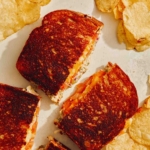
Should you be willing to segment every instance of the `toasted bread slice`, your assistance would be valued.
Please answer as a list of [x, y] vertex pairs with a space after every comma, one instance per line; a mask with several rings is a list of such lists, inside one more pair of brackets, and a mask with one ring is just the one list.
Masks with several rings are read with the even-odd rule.
[[125, 120], [130, 117], [136, 112], [138, 105], [138, 98], [136, 89], [134, 85], [129, 78], [122, 70], [118, 65], [109, 63], [108, 64], [105, 70], [101, 70], [96, 73], [92, 76], [88, 78], [85, 82], [78, 85], [76, 90], [73, 95], [70, 96], [63, 104], [61, 110], [61, 115], [59, 119], [55, 122], [62, 131], [66, 134], [78, 145], [81, 150], [91, 150], [100, 149], [115, 137], [123, 129], [125, 124]]
[[17, 68], [24, 78], [38, 85], [53, 101], [58, 102], [60, 98], [60, 93], [71, 85], [75, 81], [79, 71], [81, 71], [81, 67], [88, 56], [92, 51], [101, 29], [103, 25], [103, 23], [95, 19], [84, 14], [68, 10], [58, 10], [48, 14], [44, 17], [42, 22], [42, 26], [39, 27], [33, 30], [22, 51], [20, 55], [16, 64]]
[[37, 116], [39, 112], [39, 97], [35, 95], [31, 94], [20, 88], [14, 87], [4, 84], [0, 84], [0, 135], [0, 149], [3, 150], [10, 150], [8, 149], [16, 150], [30, 150], [32, 147], [35, 134], [37, 125]]
[[49, 139], [49, 143], [45, 146], [40, 146], [38, 150], [71, 150], [63, 144], [61, 143], [57, 140], [51, 136], [49, 136], [48, 139]]

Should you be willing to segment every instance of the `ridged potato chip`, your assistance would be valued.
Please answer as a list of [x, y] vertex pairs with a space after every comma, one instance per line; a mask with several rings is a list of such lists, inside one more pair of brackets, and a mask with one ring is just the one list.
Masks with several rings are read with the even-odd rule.
[[138, 0], [121, 0], [124, 6], [127, 7], [131, 5], [137, 1]]
[[5, 39], [7, 37], [11, 35], [16, 32], [22, 28], [27, 24], [30, 24], [34, 22], [38, 19], [39, 19], [40, 15], [40, 9], [41, 5], [43, 5], [47, 4], [50, 0], [13, 0], [1, 0], [0, 3], [0, 41]]
[[[144, 107], [147, 108], [149, 108], [150, 110], [150, 96], [148, 97], [147, 97], [144, 103]], [[148, 78], [150, 78], [150, 75], [148, 75]]]
[[134, 44], [134, 45], [130, 43], [131, 37], [133, 35], [130, 36], [127, 31], [128, 30], [125, 30], [123, 23], [123, 22], [121, 19], [118, 24], [117, 31], [117, 36], [119, 43], [123, 43], [124, 42], [126, 46], [127, 51], [128, 50], [135, 49], [138, 51], [143, 51], [149, 48], [150, 46], [150, 41], [149, 43], [141, 44], [142, 43]]
[[[123, 19], [124, 27], [131, 33], [130, 37], [133, 36], [133, 39], [135, 39], [134, 43], [131, 44], [137, 44], [142, 42], [145, 42], [145, 40], [149, 41], [150, 37], [150, 13], [147, 6], [142, 2], [137, 2], [132, 5], [126, 8], [125, 9], [123, 13]], [[142, 43], [144, 44], [146, 43]], [[131, 41], [132, 43], [132, 40]]]
[[145, 145], [150, 146], [150, 109], [144, 108], [146, 109], [143, 109], [134, 116], [133, 119], [131, 126], [129, 128], [129, 135], [130, 135], [132, 139], [141, 144]]
[[[128, 0], [129, 1], [129, 2], [128, 6], [132, 4], [137, 2], [141, 2], [145, 3], [145, 4], [148, 8], [150, 11], [150, 0]], [[123, 1], [127, 1], [127, 0], [123, 0]]]
[[123, 21], [121, 20], [120, 19], [117, 29], [117, 36], [119, 43], [123, 43], [123, 41], [126, 45], [126, 49], [129, 50], [134, 49], [134, 47], [128, 40], [126, 36], [126, 33], [123, 25]]
[[119, 23], [117, 31], [117, 35], [119, 43], [125, 43], [127, 51], [128, 50], [134, 49], [137, 51], [143, 51], [149, 48], [150, 48], [150, 0], [119, 0], [112, 8], [112, 4], [111, 1], [95, 0], [96, 5], [99, 10], [103, 12], [113, 12], [114, 16], [115, 19], [123, 21], [124, 22]]
[[40, 3], [41, 6], [47, 5], [50, 1], [51, 0], [42, 0]]
[[112, 12], [112, 11], [118, 3], [120, 1], [118, 0], [95, 0], [96, 5], [99, 10], [103, 12]]
[[113, 12], [115, 19], [122, 19], [122, 13], [125, 7], [122, 1], [123, 0], [120, 0], [116, 6], [113, 10]]
[[125, 134], [122, 134], [118, 136], [111, 142], [107, 145], [106, 146], [106, 150], [150, 150], [150, 147], [149, 147], [139, 144], [132, 139], [131, 138], [128, 133], [123, 133]]
[[134, 45], [130, 43], [130, 36], [126, 36], [128, 35], [124, 28], [122, 20], [121, 19], [118, 25], [117, 32], [117, 36], [119, 43], [123, 43], [124, 42], [126, 46], [126, 49], [129, 50], [136, 49], [138, 51], [143, 51], [149, 48], [150, 46], [150, 42], [145, 44], [139, 44], [141, 43], [137, 44]]
[[17, 14], [17, 4], [15, 0], [1, 0], [0, 7], [1, 8], [0, 11], [0, 40], [2, 40], [6, 38], [8, 36], [12, 34], [23, 27], [24, 25], [24, 24], [20, 19], [20, 18]]
[[[136, 14], [130, 11], [130, 7], [134, 7], [133, 6], [138, 4], [139, 6], [139, 3], [134, 3], [134, 5], [132, 5], [129, 7], [128, 7], [124, 10], [125, 12], [123, 13], [127, 14], [129, 14], [132, 16], [128, 16], [128, 15], [122, 20], [119, 21], [117, 32], [117, 37], [119, 42], [122, 43], [124, 42], [126, 46], [127, 51], [128, 50], [135, 49], [138, 51], [143, 51], [149, 48], [150, 46], [150, 36], [148, 36], [144, 38], [145, 32], [144, 35], [142, 34], [143, 32], [144, 31], [140, 30], [139, 31], [140, 27], [136, 27], [138, 26], [138, 21], [140, 22], [142, 22], [133, 17], [135, 16], [132, 14]], [[142, 32], [141, 34], [144, 37], [140, 36], [143, 38], [136, 39], [136, 37], [132, 34], [132, 30], [131, 31], [131, 32], [125, 27], [128, 26], [132, 29], [132, 27], [134, 32], [135, 33], [140, 32]], [[141, 25], [141, 27], [143, 30], [145, 29], [143, 25]], [[126, 10], [127, 8], [128, 12], [129, 13], [126, 13]], [[142, 4], [145, 6], [146, 6], [143, 2]], [[141, 4], [140, 7], [142, 7]], [[132, 22], [133, 20], [133, 24]], [[131, 21], [131, 25], [130, 23]], [[135, 29], [136, 29], [135, 31], [134, 30]], [[133, 18], [135, 19], [132, 19]], [[137, 30], [137, 32], [136, 31]]]
[[113, 11], [115, 18], [116, 19], [122, 19], [122, 14], [125, 8], [128, 7], [137, 2], [141, 2], [145, 3], [145, 4], [149, 9], [150, 11], [150, 0], [120, 0], [118, 4], [116, 6]]
[[29, 24], [34, 22], [39, 18], [40, 14], [40, 4], [36, 3], [38, 4], [36, 4], [28, 0], [16, 0], [18, 8], [19, 16], [21, 18], [24, 23], [25, 24]]
[[47, 4], [51, 1], [49, 0], [29, 0], [32, 2], [40, 4], [42, 6], [46, 5]]
[[[126, 8], [125, 9], [123, 12], [123, 24], [125, 31], [126, 38], [129, 43], [138, 51], [142, 51], [148, 49], [150, 46], [150, 13], [146, 4], [142, 2], [137, 2]], [[142, 22], [141, 20], [142, 17]], [[126, 45], [126, 42], [125, 43]]]

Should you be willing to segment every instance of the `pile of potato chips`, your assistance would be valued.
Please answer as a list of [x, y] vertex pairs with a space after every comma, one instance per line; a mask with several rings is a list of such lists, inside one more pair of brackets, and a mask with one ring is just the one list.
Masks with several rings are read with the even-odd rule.
[[49, 0], [0, 0], [0, 41], [5, 39], [7, 37], [16, 32], [23, 27], [28, 24], [30, 24], [34, 22], [38, 19], [39, 19], [40, 15], [40, 10], [41, 6], [48, 4], [51, 1]]
[[118, 40], [121, 44], [123, 41], [126, 45], [126, 49], [131, 50], [129, 49], [134, 49], [138, 51], [143, 51], [149, 48], [150, 46], [150, 0], [106, 0], [108, 1], [100, 0], [95, 0], [96, 5], [99, 10], [103, 12], [113, 12], [115, 19], [119, 20], [118, 28], [117, 33]]
[[148, 97], [145, 101], [144, 105], [139, 110], [135, 115], [131, 118], [132, 120], [129, 125], [129, 122], [128, 125], [126, 129], [126, 132], [123, 133], [118, 136], [111, 142], [106, 146], [106, 150], [150, 150], [150, 97]]

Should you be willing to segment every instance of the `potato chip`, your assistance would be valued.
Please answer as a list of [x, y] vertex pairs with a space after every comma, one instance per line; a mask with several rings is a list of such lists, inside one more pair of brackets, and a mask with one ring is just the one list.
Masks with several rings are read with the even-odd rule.
[[121, 0], [125, 7], [131, 6], [133, 4], [137, 2], [143, 2], [148, 6], [146, 7], [150, 8], [150, 0]]
[[14, 0], [1, 0], [0, 3], [0, 23], [0, 41], [5, 39], [7, 37], [11, 35], [19, 30], [27, 24], [30, 24], [34, 22], [38, 19], [39, 19], [40, 15], [40, 6], [42, 5], [46, 5], [50, 0]]
[[135, 115], [133, 118], [133, 120], [131, 126], [129, 128], [129, 133], [132, 139], [141, 144], [145, 145], [150, 146], [150, 109], [145, 109], [147, 108], [143, 109], [142, 107], [142, 110], [136, 114]]
[[[123, 12], [123, 25], [122, 25], [124, 29], [124, 41], [122, 41], [126, 44], [126, 48], [129, 49], [135, 49], [138, 51], [143, 51], [149, 48], [150, 46], [150, 31], [149, 26], [150, 28], [149, 22], [150, 24], [150, 19], [146, 19], [149, 18], [150, 13], [148, 14], [149, 11], [146, 5], [142, 2], [137, 2], [132, 5], [126, 8], [125, 9]], [[141, 22], [141, 18], [144, 18], [142, 21]], [[144, 19], [145, 14], [147, 17], [147, 18], [145, 17]], [[119, 41], [119, 37], [118, 35], [118, 39]], [[140, 12], [138, 11], [141, 10]]]
[[118, 3], [120, 1], [118, 0], [106, 0], [108, 1], [104, 0], [95, 0], [96, 5], [99, 10], [103, 12], [112, 12], [112, 11]]
[[29, 0], [32, 2], [40, 4], [42, 6], [46, 5], [47, 4], [51, 1], [49, 0]]
[[122, 18], [122, 14], [119, 10], [118, 12], [118, 8], [116, 6], [113, 10], [113, 12], [115, 19], [121, 19]]
[[117, 35], [119, 43], [125, 42], [124, 41], [125, 37], [125, 33], [123, 25], [123, 21], [121, 19], [118, 24], [117, 31]]
[[15, 0], [1, 0], [0, 7], [1, 8], [0, 11], [0, 33], [1, 37], [0, 35], [0, 40], [2, 40], [6, 38], [8, 36], [12, 34], [23, 27], [24, 25], [24, 24], [19, 18], [17, 10], [17, 4]]
[[134, 49], [134, 46], [130, 43], [128, 41], [126, 37], [125, 28], [124, 30], [123, 22], [124, 21], [120, 20], [118, 25], [117, 32], [117, 37], [119, 42], [122, 43], [124, 42], [126, 45], [126, 49], [129, 50]]
[[38, 4], [36, 4], [28, 0], [16, 0], [18, 7], [19, 16], [25, 24], [29, 24], [35, 22], [40, 16], [40, 4], [36, 3]]
[[132, 146], [133, 146], [134, 142], [129, 136], [127, 133], [124, 133], [124, 134], [117, 136], [113, 141], [106, 145], [106, 150], [131, 150]]
[[112, 11], [114, 15], [114, 18], [118, 20], [123, 20], [123, 22], [118, 25], [117, 34], [118, 39], [119, 43], [125, 43], [126, 47], [127, 50], [134, 49], [138, 51], [143, 51], [149, 48], [150, 48], [150, 0], [121, 0], [117, 1], [113, 0], [114, 1], [109, 0], [105, 1], [101, 0], [95, 0], [96, 5], [99, 10], [103, 12], [110, 12]]
[[143, 44], [139, 43], [134, 45], [130, 43], [130, 39], [131, 37], [127, 34], [125, 28], [124, 30], [123, 22], [124, 21], [120, 20], [118, 25], [117, 32], [117, 36], [119, 43], [123, 43], [124, 42], [126, 46], [127, 51], [128, 50], [135, 49], [138, 51], [143, 51], [149, 48], [150, 47], [150, 43], [147, 43]]
[[[144, 107], [147, 108], [149, 108], [150, 110], [150, 96], [148, 97], [147, 97], [144, 103]], [[150, 80], [150, 75], [148, 75], [148, 80]]]
[[125, 8], [131, 5], [136, 1], [134, 0], [120, 0], [116, 6], [113, 10], [114, 15], [115, 19], [122, 19], [122, 14]]
[[125, 7], [127, 7], [131, 5], [137, 1], [138, 0], [122, 0], [122, 4], [123, 3]]
[[113, 12], [115, 19], [122, 19], [122, 15], [125, 8], [133, 4], [135, 0], [120, 0], [113, 10]]
[[150, 10], [150, 0], [134, 0], [134, 4], [136, 2], [141, 2], [145, 3], [149, 10]]
[[150, 48], [150, 41], [149, 43], [142, 45], [136, 46], [135, 49], [140, 52], [145, 50], [149, 48]]
[[[145, 40], [150, 39], [150, 13], [147, 6], [146, 7], [145, 3], [141, 2], [137, 2], [132, 5], [126, 8], [125, 9], [123, 13], [123, 20], [124, 26], [131, 35], [127, 37], [130, 37], [136, 40], [135, 43], [131, 43], [134, 44], [135, 44], [139, 42], [139, 43], [144, 41]], [[133, 38], [132, 37], [133, 35]]]
[[125, 7], [123, 3], [122, 4], [122, 0], [120, 0], [116, 6], [113, 10], [113, 12], [115, 19], [122, 19], [122, 13]]
[[133, 48], [130, 49], [136, 49], [138, 51], [143, 51], [149, 48], [150, 47], [150, 43], [148, 39], [143, 39], [145, 38], [141, 39], [139, 40], [141, 41], [137, 41], [136, 38], [135, 40], [132, 34], [126, 29], [124, 27], [125, 37], [124, 43], [126, 44], [126, 48], [127, 47], [129, 46]]
[[106, 146], [106, 150], [149, 150], [149, 147], [147, 147], [143, 145], [139, 144], [130, 138], [129, 134], [127, 133], [123, 133], [125, 134], [122, 134], [118, 136], [111, 142], [107, 145]]
[[47, 5], [50, 1], [51, 0], [42, 0], [40, 3], [41, 6]]

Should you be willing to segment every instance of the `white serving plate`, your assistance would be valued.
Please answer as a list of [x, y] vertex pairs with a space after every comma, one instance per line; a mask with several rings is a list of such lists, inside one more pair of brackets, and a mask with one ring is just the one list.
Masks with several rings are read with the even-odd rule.
[[[47, 5], [41, 8], [41, 15], [40, 19], [36, 22], [30, 25], [25, 26], [25, 27], [5, 40], [0, 42], [0, 82], [5, 83], [10, 85], [24, 88], [30, 83], [22, 77], [17, 70], [15, 65], [18, 57], [30, 33], [35, 27], [40, 26], [43, 16], [50, 12], [54, 10], [61, 9], [68, 9], [81, 12], [87, 14], [96, 18], [104, 23], [104, 26], [101, 32], [99, 41], [97, 43], [94, 51], [91, 56], [90, 60], [90, 64], [86, 73], [82, 76], [78, 82], [81, 82], [91, 75], [97, 70], [103, 66], [107, 65], [108, 62], [117, 63], [124, 71], [130, 78], [135, 85], [138, 93], [139, 101], [139, 106], [150, 93], [150, 90], [148, 82], [148, 76], [150, 73], [150, 49], [143, 52], [137, 52], [133, 50], [127, 51], [124, 44], [119, 44], [117, 40], [116, 33], [118, 21], [114, 19], [113, 15], [106, 13], [102, 13], [98, 11], [95, 5], [94, 0], [84, 0], [80, 1], [74, 0], [53, 0]], [[42, 91], [39, 92], [42, 98], [41, 106], [39, 115], [37, 132], [34, 143], [33, 150], [36, 150], [39, 146], [48, 142], [47, 136], [51, 135], [67, 146], [73, 150], [78, 150], [78, 148], [67, 136], [57, 133], [57, 129], [53, 123], [54, 119], [58, 116], [59, 110], [63, 101], [72, 93], [74, 89], [76, 84], [66, 91], [65, 90], [64, 96], [61, 101], [59, 106], [52, 103]]]

